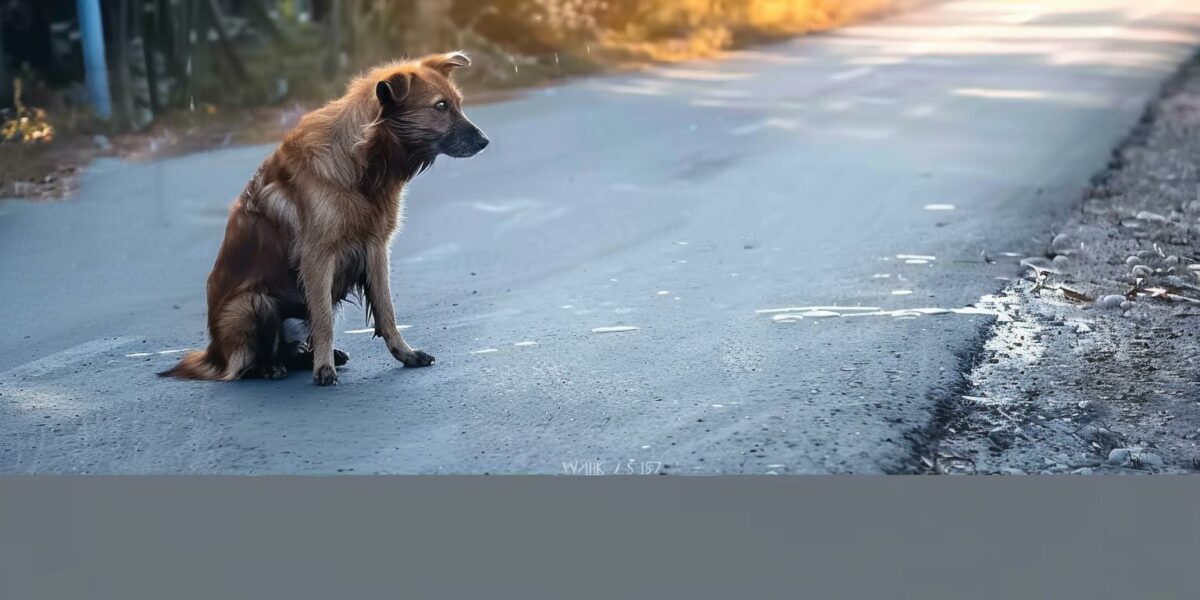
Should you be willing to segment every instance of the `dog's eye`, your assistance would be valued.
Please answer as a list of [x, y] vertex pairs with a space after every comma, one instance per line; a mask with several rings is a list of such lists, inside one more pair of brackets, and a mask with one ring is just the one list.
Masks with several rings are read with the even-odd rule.
[[442, 112], [446, 111], [448, 108], [448, 104], [446, 100], [441, 100], [434, 104], [435, 109]]

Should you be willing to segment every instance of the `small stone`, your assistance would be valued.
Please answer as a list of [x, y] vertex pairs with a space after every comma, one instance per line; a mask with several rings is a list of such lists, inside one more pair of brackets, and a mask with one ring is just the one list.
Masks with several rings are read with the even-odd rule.
[[1132, 268], [1131, 272], [1134, 277], [1144, 278], [1150, 276], [1155, 272], [1150, 267], [1143, 265], [1137, 265]]
[[1121, 303], [1120, 308], [1125, 311], [1128, 311], [1134, 308], [1134, 303], [1127, 300]]
[[1051, 240], [1051, 249], [1055, 251], [1062, 251], [1070, 249], [1072, 245], [1072, 241], [1068, 235], [1064, 233], [1059, 233]]
[[1159, 468], [1164, 465], [1164, 461], [1159, 455], [1148, 452], [1142, 452], [1137, 455], [1137, 462], [1144, 466], [1154, 468]]
[[1141, 259], [1137, 256], [1132, 256], [1132, 255], [1127, 258], [1125, 262], [1127, 266], [1132, 267], [1141, 264]]
[[993, 429], [988, 432], [987, 437], [994, 448], [1001, 450], [1007, 449], [1011, 447], [1015, 437], [1014, 433], [1002, 426]]
[[1045, 271], [1053, 273], [1058, 273], [1057, 269], [1054, 267], [1052, 262], [1044, 257], [1036, 256], [1024, 258], [1018, 262], [1022, 266], [1033, 269], [1037, 271]]
[[1083, 467], [1073, 471], [1073, 473], [1081, 475], [1092, 475], [1094, 471], [1089, 467]]
[[1109, 452], [1107, 460], [1109, 464], [1116, 466], [1123, 466], [1130, 463], [1132, 460], [1132, 451], [1127, 448], [1115, 448]]
[[1052, 264], [1059, 270], [1064, 270], [1068, 268], [1070, 264], [1070, 261], [1067, 256], [1063, 255], [1058, 255], [1053, 258]]
[[1179, 264], [1180, 260], [1178, 256], [1174, 255], [1168, 255], [1163, 261], [1164, 264], [1170, 266], [1175, 266]]
[[1087, 409], [1092, 405], [1092, 401], [1088, 400], [1084, 400], [1077, 403], [1077, 406], [1081, 409]]
[[1100, 298], [1096, 303], [1100, 308], [1111, 309], [1119, 308], [1125, 300], [1125, 296], [1115, 295], [1107, 295]]

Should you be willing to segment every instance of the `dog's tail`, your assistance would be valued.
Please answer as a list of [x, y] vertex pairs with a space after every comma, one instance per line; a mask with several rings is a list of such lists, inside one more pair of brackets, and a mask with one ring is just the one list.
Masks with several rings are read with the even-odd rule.
[[185, 355], [179, 363], [171, 369], [158, 373], [159, 377], [173, 377], [182, 379], [205, 380], [227, 380], [225, 370], [210, 360], [208, 350], [192, 351]]

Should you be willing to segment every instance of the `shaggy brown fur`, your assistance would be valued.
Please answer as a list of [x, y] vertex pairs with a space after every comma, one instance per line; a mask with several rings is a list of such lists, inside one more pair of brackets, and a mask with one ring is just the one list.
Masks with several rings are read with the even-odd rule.
[[[334, 307], [356, 291], [392, 355], [407, 367], [428, 366], [435, 358], [410, 346], [397, 330], [389, 285], [389, 243], [403, 220], [403, 189], [406, 183], [432, 164], [438, 154], [460, 157], [473, 156], [489, 143], [485, 135], [466, 118], [461, 109], [462, 95], [448, 78], [453, 69], [471, 64], [462, 53], [449, 53], [383, 65], [350, 82], [346, 94], [307, 115], [259, 169], [232, 207], [225, 237], [207, 284], [210, 343], [207, 350], [190, 353], [162, 376], [231, 381], [247, 375], [276, 379], [286, 375], [286, 366], [311, 366], [318, 385], [337, 384], [337, 368], [347, 357], [333, 348]], [[285, 319], [307, 319], [310, 333], [306, 342], [286, 343], [282, 325]]]

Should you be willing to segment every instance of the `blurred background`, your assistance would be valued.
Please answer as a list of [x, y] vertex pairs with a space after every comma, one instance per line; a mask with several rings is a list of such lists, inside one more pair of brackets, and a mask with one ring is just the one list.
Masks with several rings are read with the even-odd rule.
[[77, 0], [4, 0], [0, 2], [0, 100], [4, 142], [50, 142], [57, 136], [83, 131], [108, 133], [143, 130], [158, 121], [183, 114], [204, 116], [291, 101], [320, 102], [339, 93], [348, 74], [380, 61], [425, 52], [464, 49], [472, 55], [476, 67], [460, 74], [461, 82], [471, 93], [527, 86], [565, 75], [713, 55], [725, 49], [839, 25], [916, 2], [912, 0]]

